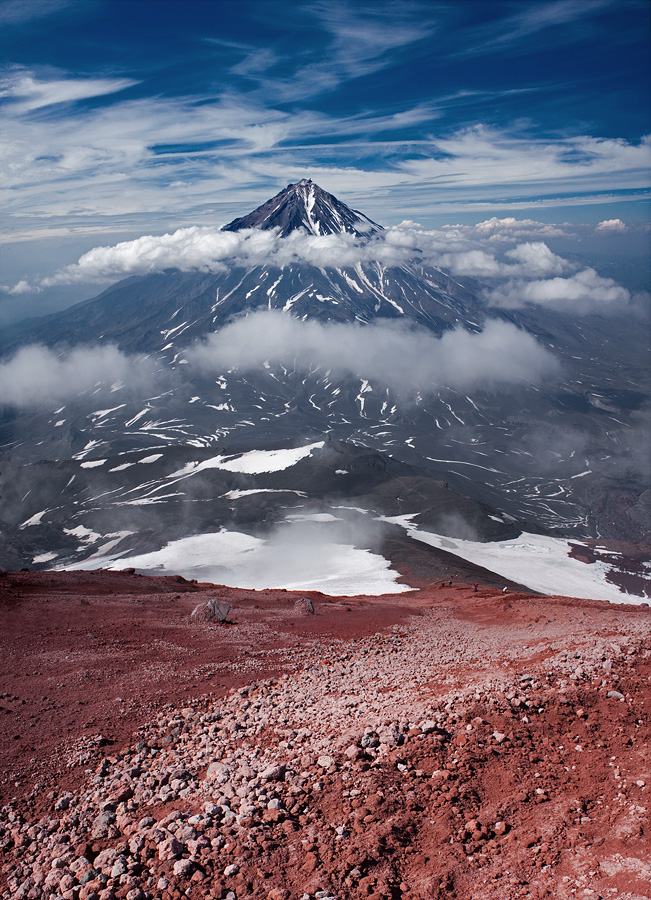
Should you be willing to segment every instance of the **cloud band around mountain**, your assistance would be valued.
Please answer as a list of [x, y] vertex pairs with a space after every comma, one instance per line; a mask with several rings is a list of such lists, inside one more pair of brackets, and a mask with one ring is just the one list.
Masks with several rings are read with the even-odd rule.
[[259, 370], [265, 363], [289, 365], [299, 371], [310, 371], [317, 367], [327, 371], [334, 377], [358, 377], [389, 388], [397, 394], [413, 398], [417, 392], [430, 393], [448, 387], [463, 390], [480, 387], [493, 388], [500, 385], [534, 383], [559, 373], [560, 367], [556, 358], [530, 335], [510, 323], [495, 320], [487, 322], [482, 332], [473, 333], [459, 328], [437, 337], [428, 332], [408, 328], [400, 324], [381, 322], [364, 325], [302, 321], [275, 310], [262, 310], [236, 320], [191, 349], [186, 355], [191, 365], [206, 372], [222, 372], [231, 368], [242, 372]]
[[630, 305], [632, 299], [628, 290], [610, 279], [603, 278], [590, 267], [577, 272], [577, 266], [553, 252], [540, 237], [554, 237], [554, 228], [533, 221], [491, 220], [476, 226], [452, 226], [430, 231], [408, 221], [363, 240], [351, 234], [312, 235], [300, 230], [283, 237], [274, 230], [249, 229], [233, 232], [193, 226], [162, 235], [147, 235], [110, 246], [99, 246], [83, 254], [76, 262], [31, 286], [24, 280], [3, 289], [11, 295], [65, 284], [108, 282], [129, 276], [155, 274], [172, 268], [188, 272], [220, 273], [236, 267], [309, 265], [325, 268], [343, 268], [376, 263], [387, 267], [408, 265], [414, 262], [439, 268], [455, 276], [482, 279], [488, 283], [486, 293], [489, 305], [513, 308], [536, 304], [579, 314], [618, 312]]
[[318, 368], [335, 378], [360, 378], [389, 389], [406, 402], [412, 402], [418, 393], [425, 395], [447, 388], [463, 390], [525, 385], [558, 375], [561, 367], [555, 357], [529, 334], [504, 321], [488, 321], [481, 332], [474, 333], [459, 328], [437, 337], [427, 331], [411, 329], [395, 321], [362, 325], [299, 320], [281, 311], [261, 310], [234, 321], [184, 352], [188, 367], [160, 369], [150, 357], [126, 354], [112, 345], [77, 347], [61, 354], [40, 345], [24, 347], [0, 366], [0, 405], [36, 409], [54, 403], [64, 403], [85, 394], [98, 399], [119, 390], [115, 397], [124, 398], [123, 389], [134, 395], [177, 385], [195, 373], [208, 374], [236, 370], [240, 373], [259, 371], [266, 363], [308, 373]]

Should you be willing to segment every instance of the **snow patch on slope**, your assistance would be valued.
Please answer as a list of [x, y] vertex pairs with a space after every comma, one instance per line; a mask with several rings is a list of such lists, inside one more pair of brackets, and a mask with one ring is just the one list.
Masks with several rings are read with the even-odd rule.
[[404, 522], [405, 529], [412, 538], [450, 553], [544, 594], [603, 600], [615, 603], [644, 603], [644, 598], [624, 592], [606, 580], [612, 566], [598, 561], [588, 564], [570, 556], [571, 542], [562, 538], [524, 533], [515, 539], [493, 542], [478, 542], [447, 537], [418, 529]]
[[322, 448], [325, 442], [321, 441], [311, 444], [296, 448], [272, 450], [254, 450], [232, 457], [220, 455], [198, 463], [192, 462], [187, 464], [170, 477], [189, 476], [209, 468], [218, 468], [229, 471], [247, 474], [260, 474], [285, 470], [311, 454], [313, 450]]
[[[408, 585], [396, 583], [399, 573], [391, 570], [389, 562], [378, 554], [348, 545], [324, 541], [310, 552], [289, 542], [281, 546], [274, 540], [267, 541], [241, 532], [221, 531], [214, 533], [196, 535], [170, 542], [160, 550], [119, 559], [94, 558], [95, 566], [118, 570], [131, 567], [154, 574], [173, 573], [203, 581], [250, 589], [317, 590], [329, 595], [352, 596], [360, 594], [378, 595], [412, 590]], [[82, 564], [79, 568], [93, 568]]]

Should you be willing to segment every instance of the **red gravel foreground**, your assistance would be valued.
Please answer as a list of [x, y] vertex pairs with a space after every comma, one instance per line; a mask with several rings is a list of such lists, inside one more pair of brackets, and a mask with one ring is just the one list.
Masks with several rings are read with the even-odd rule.
[[[0, 705], [1, 897], [61, 897], [65, 900], [145, 900], [149, 898], [382, 898], [651, 898], [651, 719], [650, 609], [513, 593], [461, 585], [377, 598], [332, 598], [311, 592], [250, 591], [190, 583], [179, 577], [156, 578], [100, 571], [71, 573], [0, 573], [1, 641]], [[231, 605], [226, 624], [201, 623], [190, 613], [213, 597]], [[293, 606], [303, 596], [313, 601], [314, 616]]]

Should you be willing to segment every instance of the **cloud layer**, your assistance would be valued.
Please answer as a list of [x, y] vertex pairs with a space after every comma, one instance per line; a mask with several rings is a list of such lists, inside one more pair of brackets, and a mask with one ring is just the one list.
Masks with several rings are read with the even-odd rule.
[[364, 242], [348, 234], [313, 236], [297, 230], [284, 238], [271, 230], [248, 229], [237, 232], [218, 231], [206, 228], [193, 227], [158, 236], [148, 235], [112, 246], [98, 247], [84, 254], [76, 264], [67, 267], [41, 282], [43, 287], [59, 284], [113, 280], [131, 275], [151, 274], [173, 268], [183, 271], [222, 272], [233, 266], [285, 266], [298, 263], [319, 266], [353, 266], [361, 262], [380, 261], [387, 265], [399, 265], [407, 260], [407, 250], [381, 239]]
[[130, 356], [109, 345], [95, 347], [81, 346], [61, 355], [38, 344], [22, 348], [9, 360], [0, 364], [0, 405], [28, 408], [36, 408], [56, 402], [64, 402], [89, 392], [100, 395], [115, 387], [127, 385], [130, 392], [151, 388], [157, 377], [153, 362], [144, 356]]
[[[479, 279], [487, 285], [485, 296], [489, 305], [512, 309], [532, 305], [561, 309], [578, 315], [619, 312], [631, 304], [630, 291], [588, 267], [578, 271], [578, 266], [553, 252], [542, 239], [520, 240], [524, 237], [537, 238], [545, 234], [551, 238], [559, 229], [529, 220], [522, 221], [491, 219], [476, 226], [454, 226], [428, 230], [408, 220], [364, 240], [347, 233], [317, 236], [299, 230], [282, 238], [276, 231], [253, 229], [229, 232], [196, 226], [161, 235], [147, 235], [110, 246], [96, 247], [81, 256], [78, 261], [31, 285], [24, 278], [12, 286], [4, 286], [5, 293], [19, 295], [59, 285], [116, 281], [129, 275], [147, 275], [171, 269], [218, 273], [236, 267], [307, 265], [340, 268], [376, 263], [386, 266], [403, 266], [414, 262], [438, 268], [457, 276]], [[608, 227], [620, 232], [619, 226], [607, 222]], [[600, 226], [592, 231], [598, 235], [605, 230]]]
[[544, 280], [522, 281], [510, 281], [506, 285], [487, 293], [487, 299], [491, 305], [508, 309], [522, 308], [528, 305], [541, 306], [558, 311], [578, 315], [598, 312], [604, 314], [619, 312], [628, 305], [631, 299], [630, 293], [612, 279], [599, 276], [594, 269], [588, 267], [567, 278], [557, 277]]
[[298, 320], [280, 312], [263, 310], [244, 317], [223, 328], [185, 354], [191, 365], [211, 374], [237, 368], [241, 372], [258, 370], [266, 362], [295, 368], [299, 371], [310, 371], [317, 367], [328, 371], [335, 377], [355, 376], [386, 387], [405, 397], [414, 397], [417, 391], [432, 393], [444, 387], [463, 389], [535, 382], [559, 373], [559, 365], [554, 356], [527, 333], [506, 322], [489, 320], [481, 333], [472, 333], [460, 328], [438, 338], [426, 332], [413, 330], [391, 323], [356, 325]]
[[476, 334], [459, 328], [438, 338], [426, 331], [411, 329], [399, 323], [382, 322], [365, 325], [303, 321], [276, 310], [262, 310], [238, 319], [186, 350], [183, 369], [159, 370], [151, 357], [125, 354], [112, 345], [80, 346], [60, 354], [40, 345], [26, 346], [0, 365], [0, 405], [29, 409], [67, 402], [84, 396], [103, 401], [115, 391], [132, 396], [180, 383], [196, 373], [213, 374], [233, 370], [241, 372], [259, 371], [263, 364], [277, 365], [307, 373], [319, 368], [336, 378], [356, 377], [386, 388], [410, 402], [418, 393], [430, 394], [450, 386], [457, 389], [484, 388], [532, 383], [557, 375], [561, 368], [555, 357], [529, 334], [504, 321], [488, 321], [483, 331]]

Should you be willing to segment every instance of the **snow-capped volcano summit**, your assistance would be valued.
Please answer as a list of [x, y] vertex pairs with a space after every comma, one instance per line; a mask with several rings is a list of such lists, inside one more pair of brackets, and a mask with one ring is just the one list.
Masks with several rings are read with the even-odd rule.
[[350, 233], [361, 237], [382, 230], [382, 227], [361, 213], [352, 209], [309, 179], [303, 179], [295, 184], [290, 184], [275, 196], [247, 215], [236, 219], [223, 228], [228, 231], [238, 231], [245, 228], [280, 229], [280, 235], [284, 236], [297, 229], [302, 228], [315, 235]]

